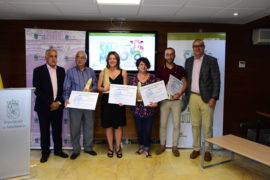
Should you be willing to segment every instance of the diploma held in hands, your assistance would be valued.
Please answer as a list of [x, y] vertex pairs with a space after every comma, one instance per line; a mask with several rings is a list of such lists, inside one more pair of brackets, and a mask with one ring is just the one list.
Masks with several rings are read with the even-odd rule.
[[167, 92], [169, 96], [172, 96], [181, 91], [181, 90], [183, 86], [183, 82], [174, 76], [172, 74], [171, 76], [170, 74], [169, 79], [167, 86]]
[[141, 87], [141, 95], [143, 100], [144, 106], [146, 106], [152, 103], [156, 103], [161, 101], [167, 99], [168, 97], [164, 81], [161, 81], [154, 83], [144, 86]]
[[84, 109], [92, 110], [95, 110], [98, 97], [98, 94], [100, 93], [88, 92], [76, 91], [72, 91], [70, 96], [69, 101], [71, 103], [67, 104], [68, 109], [69, 108]]
[[137, 91], [137, 87], [135, 86], [126, 85], [110, 84], [109, 102], [111, 104], [119, 104], [135, 106], [136, 100]]

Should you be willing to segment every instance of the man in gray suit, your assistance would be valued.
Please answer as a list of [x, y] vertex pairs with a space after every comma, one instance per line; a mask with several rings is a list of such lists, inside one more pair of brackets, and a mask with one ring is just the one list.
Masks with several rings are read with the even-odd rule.
[[[193, 48], [194, 56], [187, 59], [185, 63], [186, 76], [188, 81], [187, 96], [188, 97], [192, 123], [193, 143], [193, 147], [194, 149], [190, 156], [191, 159], [195, 159], [200, 155], [201, 137], [201, 128], [203, 128], [204, 134], [204, 138], [212, 138], [213, 114], [217, 99], [218, 101], [220, 90], [220, 73], [218, 64], [217, 59], [211, 56], [204, 54], [205, 46], [203, 40], [198, 39], [193, 42]], [[204, 157], [205, 161], [211, 161], [212, 157], [210, 152], [211, 148], [210, 144], [206, 142], [205, 146], [206, 150]]]

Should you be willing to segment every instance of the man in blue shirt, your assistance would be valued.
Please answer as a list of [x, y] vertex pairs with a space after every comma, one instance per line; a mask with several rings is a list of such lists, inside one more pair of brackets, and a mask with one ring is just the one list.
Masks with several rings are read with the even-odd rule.
[[[83, 129], [84, 147], [84, 152], [94, 156], [98, 154], [92, 149], [93, 145], [93, 141], [94, 119], [94, 111], [90, 110], [69, 108], [70, 126], [70, 132], [73, 149], [73, 152], [70, 158], [72, 160], [76, 159], [79, 156], [81, 149], [80, 143], [81, 125]], [[85, 87], [88, 83], [90, 78], [92, 78], [92, 82], [90, 87], [86, 87], [87, 91], [92, 92], [97, 92], [97, 81], [96, 76], [94, 72], [91, 68], [85, 66], [87, 57], [86, 53], [83, 51], [78, 51], [75, 57], [76, 66], [68, 70], [67, 70], [65, 79], [64, 84], [64, 90], [63, 97], [65, 101], [65, 107], [69, 102], [69, 97], [72, 90], [79, 91], [85, 91]]]

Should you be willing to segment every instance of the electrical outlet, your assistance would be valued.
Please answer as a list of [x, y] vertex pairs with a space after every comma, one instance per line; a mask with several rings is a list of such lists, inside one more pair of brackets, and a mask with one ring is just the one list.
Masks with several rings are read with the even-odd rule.
[[239, 61], [239, 66], [238, 64], [239, 68], [245, 68], [246, 66], [246, 61]]

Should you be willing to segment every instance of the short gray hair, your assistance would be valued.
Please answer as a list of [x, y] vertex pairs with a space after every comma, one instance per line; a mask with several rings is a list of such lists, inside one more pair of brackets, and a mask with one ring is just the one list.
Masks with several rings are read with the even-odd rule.
[[45, 55], [47, 58], [49, 53], [49, 52], [53, 51], [57, 53], [58, 53], [56, 49], [52, 48], [50, 48], [46, 50]]
[[80, 51], [77, 52], [75, 56], [75, 60], [76, 58], [79, 53], [83, 53], [87, 60], [87, 55], [85, 51], [80, 50]]

